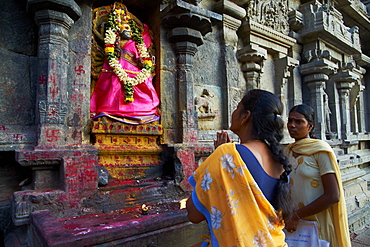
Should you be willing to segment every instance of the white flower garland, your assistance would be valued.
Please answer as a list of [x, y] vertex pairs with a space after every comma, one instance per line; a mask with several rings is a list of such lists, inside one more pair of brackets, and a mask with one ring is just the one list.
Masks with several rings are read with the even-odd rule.
[[[129, 77], [125, 70], [119, 62], [118, 58], [114, 55], [114, 56], [108, 56], [108, 62], [109, 66], [113, 69], [113, 71], [124, 85], [125, 91], [125, 99], [126, 103], [130, 103], [134, 101], [132, 87], [142, 83], [150, 77], [152, 71], [145, 68], [142, 68], [140, 72], [134, 77]], [[117, 39], [117, 33], [114, 28], [110, 27], [106, 31], [104, 41], [106, 45], [106, 53], [109, 52], [114, 53], [114, 45]], [[145, 45], [146, 44], [135, 42], [136, 47], [138, 51], [140, 58], [145, 58], [144, 63], [152, 67], [152, 62], [149, 54]], [[132, 91], [130, 96], [126, 88]]]

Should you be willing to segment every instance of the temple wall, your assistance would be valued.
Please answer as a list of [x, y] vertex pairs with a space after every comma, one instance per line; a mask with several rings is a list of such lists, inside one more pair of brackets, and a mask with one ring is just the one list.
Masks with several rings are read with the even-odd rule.
[[[55, 219], [108, 212], [138, 207], [145, 203], [149, 204], [175, 202], [190, 195], [191, 187], [186, 180], [212, 151], [215, 132], [229, 129], [231, 114], [245, 91], [254, 88], [266, 89], [279, 95], [285, 106], [284, 118], [292, 106], [303, 102], [313, 106], [317, 114], [315, 135], [329, 143], [336, 152], [343, 179], [351, 234], [369, 225], [370, 141], [370, 77], [369, 73], [370, 53], [367, 43], [370, 38], [370, 20], [366, 2], [341, 0], [334, 3], [322, 3], [318, 1], [267, 1], [227, 0], [121, 1], [142, 21], [148, 24], [153, 31], [156, 65], [153, 83], [160, 99], [161, 120], [157, 122], [137, 127], [104, 120], [90, 121], [92, 9], [115, 1], [4, 0], [0, 9], [0, 59], [0, 194], [0, 231], [4, 236], [18, 228], [30, 227], [33, 213], [48, 210]], [[189, 229], [183, 214], [176, 222], [182, 226], [177, 229]], [[284, 146], [293, 141], [285, 130]], [[177, 227], [165, 226], [176, 232]], [[234, 141], [238, 141], [236, 136], [230, 133]], [[264, 12], [269, 8], [275, 11]]]

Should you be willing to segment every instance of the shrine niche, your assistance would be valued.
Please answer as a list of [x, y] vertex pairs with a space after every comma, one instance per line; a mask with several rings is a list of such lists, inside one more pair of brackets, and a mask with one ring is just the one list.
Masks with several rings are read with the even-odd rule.
[[117, 2], [111, 5], [100, 7], [93, 10], [92, 21], [93, 32], [92, 49], [92, 81], [90, 106], [92, 142], [98, 150], [99, 166], [107, 170], [112, 181], [153, 179], [161, 175], [159, 167], [161, 149], [159, 145], [162, 132], [160, 121], [159, 98], [153, 84], [153, 78], [155, 74], [155, 60], [153, 40], [153, 36], [149, 26], [141, 21], [121, 2]]

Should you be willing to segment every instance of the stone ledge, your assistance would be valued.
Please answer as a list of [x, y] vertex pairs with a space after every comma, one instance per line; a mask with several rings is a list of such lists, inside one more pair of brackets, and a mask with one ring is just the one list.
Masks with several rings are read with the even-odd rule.
[[[131, 212], [123, 212], [104, 214], [97, 214], [80, 216], [61, 219], [57, 219], [47, 210], [40, 211], [32, 213], [31, 218], [31, 233], [34, 246], [51, 246], [55, 247], [86, 246], [94, 246], [102, 244], [109, 244], [109, 246], [134, 246], [138, 243], [148, 243], [142, 246], [148, 246], [148, 244], [153, 244], [157, 246], [153, 241], [154, 234], [172, 232], [171, 238], [176, 240], [179, 244], [178, 246], [187, 246], [199, 242], [202, 234], [207, 234], [206, 229], [207, 228], [205, 224], [194, 225], [188, 221], [185, 209], [169, 209], [163, 212], [155, 212], [151, 215], [141, 215], [141, 209], [137, 209]], [[184, 227], [193, 233], [189, 234], [183, 233]], [[176, 239], [178, 235], [183, 235], [184, 240]]]

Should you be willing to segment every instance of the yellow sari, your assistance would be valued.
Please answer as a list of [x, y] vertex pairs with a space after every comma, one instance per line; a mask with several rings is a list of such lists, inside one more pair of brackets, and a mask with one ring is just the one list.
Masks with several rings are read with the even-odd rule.
[[[316, 139], [305, 138], [297, 141], [287, 146], [287, 153], [289, 156], [293, 152], [304, 155], [310, 156], [319, 152], [327, 152], [335, 174], [337, 179], [340, 193], [340, 198], [339, 202], [335, 204], [326, 210], [324, 217], [319, 217], [323, 219], [328, 217], [332, 218], [327, 222], [332, 222], [334, 228], [335, 236], [324, 236], [324, 239], [330, 241], [332, 246], [347, 247], [351, 246], [350, 241], [348, 224], [347, 213], [343, 189], [341, 176], [339, 167], [334, 153], [332, 149], [329, 144], [324, 141]], [[310, 220], [314, 220], [316, 217], [308, 217], [304, 219]], [[324, 227], [323, 222], [318, 222], [322, 229]]]
[[[250, 173], [233, 143], [228, 143], [220, 146], [199, 166], [189, 180], [194, 188], [192, 195], [192, 199], [195, 206], [206, 218], [210, 232], [210, 238], [202, 246], [269, 246], [287, 246], [284, 241], [285, 235], [283, 231], [284, 225], [281, 216], [273, 207], [265, 197]], [[259, 165], [257, 159], [251, 154], [248, 158], [248, 165]]]

